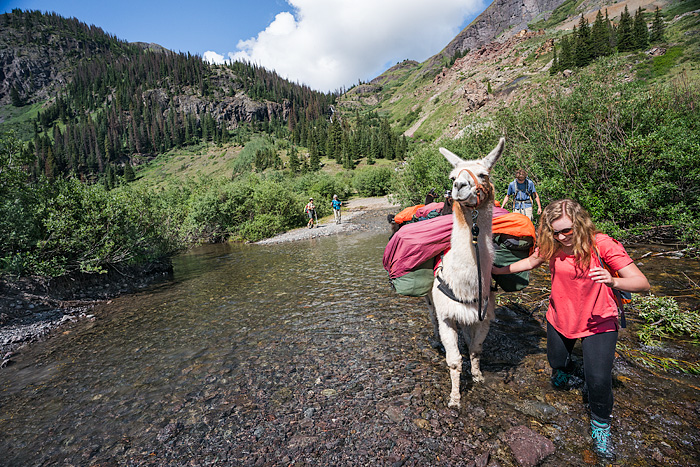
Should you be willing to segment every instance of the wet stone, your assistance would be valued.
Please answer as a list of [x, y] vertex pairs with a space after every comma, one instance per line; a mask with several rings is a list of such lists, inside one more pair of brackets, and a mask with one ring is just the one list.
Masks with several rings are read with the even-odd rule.
[[544, 459], [555, 452], [554, 444], [548, 439], [525, 426], [520, 425], [508, 430], [503, 437], [505, 442], [507, 443], [520, 466], [525, 467], [532, 467], [538, 464]]
[[401, 409], [397, 407], [391, 406], [385, 410], [385, 414], [395, 423], [399, 423], [403, 421], [404, 419], [404, 414], [403, 414]]
[[516, 405], [516, 408], [523, 413], [544, 420], [549, 420], [556, 416], [558, 413], [557, 409], [551, 405], [537, 401], [525, 401]]

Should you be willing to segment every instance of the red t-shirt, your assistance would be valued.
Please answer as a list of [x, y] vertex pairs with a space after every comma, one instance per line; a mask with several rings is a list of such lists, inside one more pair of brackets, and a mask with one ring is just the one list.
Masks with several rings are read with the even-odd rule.
[[[603, 332], [618, 330], [617, 317], [617, 308], [611, 288], [603, 284], [595, 283], [588, 275], [589, 271], [576, 268], [574, 256], [569, 256], [560, 251], [556, 256], [551, 259], [549, 264], [552, 281], [550, 301], [546, 317], [548, 322], [558, 331], [567, 338], [580, 338]], [[619, 270], [633, 262], [621, 244], [605, 234], [598, 234], [595, 239], [600, 256], [613, 270]], [[601, 266], [595, 252], [591, 259], [591, 267]]]

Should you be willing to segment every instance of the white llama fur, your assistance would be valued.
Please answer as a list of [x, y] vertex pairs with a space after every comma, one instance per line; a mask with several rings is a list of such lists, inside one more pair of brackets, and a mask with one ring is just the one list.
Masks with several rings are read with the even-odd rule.
[[[494, 250], [492, 239], [492, 224], [494, 193], [489, 177], [490, 171], [503, 152], [505, 139], [501, 138], [496, 147], [483, 159], [467, 161], [441, 147], [440, 151], [454, 167], [449, 177], [453, 180], [452, 196], [453, 202], [453, 225], [451, 235], [451, 248], [444, 256], [438, 275], [449, 285], [455, 296], [464, 301], [474, 301], [466, 305], [452, 300], [437, 288], [439, 284], [437, 277], [427, 298], [434, 329], [435, 337], [440, 339], [444, 347], [452, 384], [448, 407], [460, 408], [460, 377], [462, 370], [462, 357], [458, 345], [458, 330], [461, 329], [469, 350], [473, 382], [484, 382], [480, 367], [482, 345], [488, 332], [491, 320], [495, 317], [495, 295], [490, 289]], [[476, 219], [478, 229], [479, 271], [477, 267], [475, 249], [472, 243], [473, 211], [478, 213]], [[484, 321], [479, 320], [479, 285], [479, 273], [481, 274], [482, 302], [488, 300]], [[482, 188], [481, 199], [477, 194], [477, 187], [468, 171], [474, 174]]]

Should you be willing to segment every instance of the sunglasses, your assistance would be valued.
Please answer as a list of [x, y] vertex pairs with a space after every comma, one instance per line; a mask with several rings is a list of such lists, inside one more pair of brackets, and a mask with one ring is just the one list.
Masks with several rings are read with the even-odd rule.
[[553, 236], [556, 237], [560, 235], [561, 234], [566, 235], [564, 236], [571, 234], [573, 231], [573, 227], [568, 227], [570, 228], [565, 228], [561, 230], [554, 230], [553, 232]]

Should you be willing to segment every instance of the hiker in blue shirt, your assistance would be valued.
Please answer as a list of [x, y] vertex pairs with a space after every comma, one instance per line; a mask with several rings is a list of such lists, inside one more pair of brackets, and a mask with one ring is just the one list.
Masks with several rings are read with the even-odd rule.
[[342, 202], [338, 199], [337, 195], [333, 194], [332, 206], [333, 210], [336, 224], [340, 224], [341, 222], [341, 208]]
[[514, 196], [513, 201], [513, 212], [517, 212], [525, 215], [532, 221], [532, 215], [533, 195], [537, 205], [537, 214], [540, 215], [542, 211], [539, 195], [532, 180], [528, 179], [526, 171], [522, 169], [518, 169], [515, 174], [515, 180], [509, 183], [507, 193], [501, 205], [505, 209], [510, 196]]

